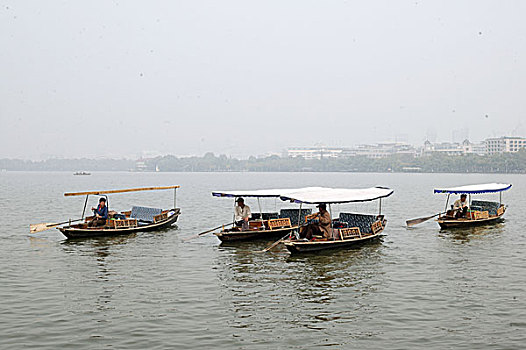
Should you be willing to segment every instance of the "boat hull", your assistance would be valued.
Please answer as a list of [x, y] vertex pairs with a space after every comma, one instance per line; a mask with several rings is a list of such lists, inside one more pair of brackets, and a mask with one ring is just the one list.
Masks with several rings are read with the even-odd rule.
[[284, 244], [291, 254], [309, 253], [314, 252], [322, 251], [332, 249], [341, 249], [359, 246], [378, 239], [381, 235], [382, 229], [374, 234], [357, 238], [341, 240], [327, 241], [310, 241], [306, 242], [302, 241], [285, 241]]
[[500, 216], [495, 216], [483, 219], [472, 220], [468, 219], [437, 219], [438, 223], [442, 229], [457, 228], [463, 228], [476, 226], [492, 224], [500, 222], [503, 220], [502, 215], [498, 215]]
[[142, 232], [159, 230], [167, 228], [173, 225], [177, 221], [180, 211], [162, 221], [146, 225], [129, 228], [78, 228], [66, 226], [58, 228], [64, 236], [65, 236], [69, 239], [86, 238], [95, 237], [114, 236], [130, 234], [138, 232]]
[[289, 228], [284, 228], [272, 230], [261, 230], [239, 231], [224, 231], [214, 234], [223, 242], [249, 241], [256, 240], [269, 240], [279, 238], [291, 233], [297, 227], [293, 227]]

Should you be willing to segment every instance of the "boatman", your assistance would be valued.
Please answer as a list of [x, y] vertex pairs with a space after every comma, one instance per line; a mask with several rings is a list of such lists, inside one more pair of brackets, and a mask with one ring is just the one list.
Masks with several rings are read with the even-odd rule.
[[458, 218], [466, 217], [467, 211], [469, 206], [467, 200], [467, 195], [465, 194], [461, 194], [460, 199], [459, 199], [454, 202], [453, 209], [455, 211], [455, 217]]
[[92, 221], [89, 222], [88, 227], [91, 227], [104, 226], [108, 217], [108, 209], [106, 205], [106, 199], [104, 198], [100, 198], [98, 207], [96, 208], [92, 207], [91, 209], [94, 213], [94, 217]]
[[311, 240], [314, 235], [321, 235], [330, 240], [333, 237], [331, 233], [331, 224], [332, 220], [330, 214], [326, 209], [326, 204], [322, 203], [317, 206], [319, 209], [318, 213], [313, 214], [312, 219], [318, 219], [318, 223], [312, 223], [307, 225], [301, 233], [300, 236]]
[[235, 201], [237, 202], [237, 206], [235, 206], [235, 220], [236, 226], [241, 227], [241, 231], [245, 231], [249, 230], [249, 220], [251, 217], [251, 212], [250, 207], [244, 204], [244, 199], [240, 197]]

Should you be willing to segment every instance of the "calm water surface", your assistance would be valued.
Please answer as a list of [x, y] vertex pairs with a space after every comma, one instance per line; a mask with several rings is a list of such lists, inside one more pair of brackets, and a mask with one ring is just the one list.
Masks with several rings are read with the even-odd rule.
[[[91, 176], [74, 176], [70, 173], [2, 172], [0, 176], [0, 247], [0, 348], [78, 349], [111, 348], [119, 349], [212, 348], [222, 349], [315, 348], [322, 346], [330, 348], [522, 349], [526, 347], [526, 241], [522, 216], [526, 209], [526, 177], [509, 175], [363, 174], [323, 173], [95, 173]], [[352, 187], [384, 185], [395, 189], [395, 194], [382, 204], [388, 223], [383, 240], [357, 249], [292, 258], [284, 248], [265, 254], [255, 252], [269, 244], [264, 242], [222, 246], [213, 234], [183, 243], [181, 239], [231, 220], [233, 200], [211, 197], [211, 190], [311, 186]], [[80, 217], [84, 198], [63, 197], [64, 192], [171, 184], [181, 184], [177, 199], [182, 211], [177, 228], [154, 233], [145, 233], [108, 239], [92, 239], [69, 242], [55, 229], [29, 236], [29, 223], [50, 222]], [[504, 224], [461, 231], [441, 231], [435, 221], [429, 221], [413, 229], [405, 229], [405, 219], [433, 214], [444, 208], [445, 196], [432, 194], [432, 187], [494, 181], [511, 182], [514, 188], [503, 196], [509, 207]], [[169, 191], [111, 195], [109, 207], [119, 210], [140, 205], [168, 208], [172, 204], [173, 194]], [[333, 207], [333, 211], [377, 210], [376, 204], [371, 203], [359, 208], [355, 205]], [[273, 210], [283, 204], [268, 200], [262, 202], [263, 210]], [[248, 204], [257, 212], [257, 202], [248, 200]]]

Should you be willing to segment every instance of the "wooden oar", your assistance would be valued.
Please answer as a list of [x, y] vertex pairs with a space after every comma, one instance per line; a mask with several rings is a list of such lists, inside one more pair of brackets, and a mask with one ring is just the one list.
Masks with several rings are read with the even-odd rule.
[[85, 220], [83, 219], [78, 219], [74, 220], [69, 220], [64, 222], [56, 223], [44, 223], [34, 224], [30, 224], [30, 233], [36, 233], [50, 229], [66, 223], [75, 222]]
[[419, 218], [408, 220], [407, 219], [406, 224], [408, 227], [416, 225], [422, 223], [439, 215], [446, 213], [447, 212], [441, 212], [443, 213], [438, 213], [431, 216]]
[[200, 233], [187, 238], [183, 239], [183, 242], [185, 242], [192, 239], [197, 238], [201, 236], [214, 231], [225, 226], [232, 225], [233, 223], [232, 222], [225, 224], [221, 225]]
[[280, 243], [285, 239], [290, 236], [290, 233], [289, 233], [265, 249], [258, 252], [264, 253], [262, 252], [267, 252], [276, 246]]

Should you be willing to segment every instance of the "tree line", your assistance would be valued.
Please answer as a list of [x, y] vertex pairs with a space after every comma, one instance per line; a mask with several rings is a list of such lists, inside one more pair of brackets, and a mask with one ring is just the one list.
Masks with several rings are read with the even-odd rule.
[[[260, 158], [252, 157], [243, 160], [222, 155], [217, 156], [212, 153], [207, 153], [201, 157], [178, 157], [170, 155], [142, 160], [147, 171], [191, 172], [236, 171], [265, 172], [416, 172], [439, 173], [526, 173], [526, 149], [519, 152], [482, 156], [475, 155], [451, 156], [436, 154], [416, 158], [409, 155], [396, 155], [379, 159], [371, 159], [361, 156], [346, 158], [329, 158], [319, 159], [287, 158], [276, 156], [272, 156]], [[69, 171], [121, 171], [136, 170], [136, 161], [123, 159], [53, 159], [42, 161], [28, 161], [13, 159], [0, 159], [0, 169], [10, 170]]]

